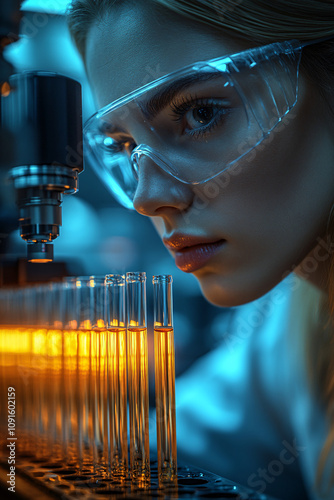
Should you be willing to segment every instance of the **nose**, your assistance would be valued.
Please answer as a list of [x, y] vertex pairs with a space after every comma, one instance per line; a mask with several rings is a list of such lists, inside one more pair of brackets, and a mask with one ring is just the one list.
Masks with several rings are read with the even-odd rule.
[[193, 197], [191, 186], [183, 183], [172, 176], [163, 170], [149, 157], [141, 158], [137, 173], [138, 177], [138, 183], [133, 202], [134, 207], [140, 214], [148, 216], [163, 216], [165, 212], [172, 210], [179, 211], [184, 211], [191, 205]]

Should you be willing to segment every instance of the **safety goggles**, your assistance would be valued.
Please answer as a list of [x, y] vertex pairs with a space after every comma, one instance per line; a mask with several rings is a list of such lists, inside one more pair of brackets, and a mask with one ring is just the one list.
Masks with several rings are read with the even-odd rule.
[[183, 183], [195, 185], [204, 183], [219, 175], [240, 160], [263, 141], [297, 102], [299, 65], [303, 44], [296, 40], [267, 45], [222, 57], [192, 64], [155, 80], [102, 108], [88, 120], [84, 130], [86, 153], [89, 162], [116, 199], [127, 208], [133, 208], [133, 201], [138, 183], [138, 176], [143, 162], [150, 161], [164, 172]]

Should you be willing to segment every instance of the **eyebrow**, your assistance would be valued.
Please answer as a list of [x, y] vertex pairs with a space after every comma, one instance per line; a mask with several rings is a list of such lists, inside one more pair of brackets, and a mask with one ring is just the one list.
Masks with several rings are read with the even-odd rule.
[[198, 82], [211, 80], [222, 76], [220, 72], [202, 72], [202, 73], [190, 75], [179, 79], [173, 82], [158, 92], [146, 102], [137, 102], [144, 115], [148, 120], [152, 120], [156, 116], [167, 106], [178, 93]]

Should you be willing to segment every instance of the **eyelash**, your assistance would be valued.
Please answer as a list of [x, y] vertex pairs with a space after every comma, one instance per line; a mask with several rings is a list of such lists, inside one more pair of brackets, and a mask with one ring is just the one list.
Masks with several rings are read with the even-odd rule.
[[195, 138], [199, 137], [204, 136], [210, 132], [218, 126], [226, 115], [231, 111], [229, 108], [224, 107], [221, 103], [213, 99], [201, 98], [196, 97], [198, 96], [190, 96], [187, 98], [183, 97], [181, 102], [175, 102], [170, 105], [174, 115], [173, 121], [181, 122], [187, 112], [193, 109], [201, 107], [206, 107], [214, 106], [220, 108], [217, 114], [209, 124], [198, 129], [192, 131], [188, 131], [187, 134]]

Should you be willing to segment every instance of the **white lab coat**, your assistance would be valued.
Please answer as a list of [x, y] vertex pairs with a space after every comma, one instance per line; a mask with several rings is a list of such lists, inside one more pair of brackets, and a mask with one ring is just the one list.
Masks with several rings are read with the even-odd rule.
[[[179, 459], [230, 479], [256, 490], [283, 500], [320, 499], [312, 490], [318, 458], [328, 430], [324, 413], [316, 396], [311, 394], [307, 378], [303, 340], [308, 330], [322, 328], [319, 324], [319, 305], [325, 294], [303, 279], [291, 274], [275, 288], [258, 300], [236, 308], [234, 318], [218, 348], [199, 359], [189, 370], [177, 379], [176, 387], [177, 442]], [[333, 490], [326, 498], [334, 498]]]

